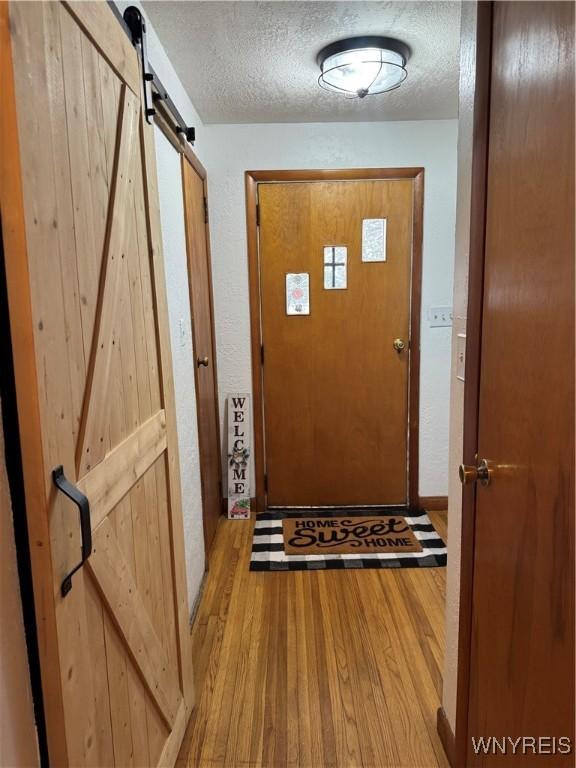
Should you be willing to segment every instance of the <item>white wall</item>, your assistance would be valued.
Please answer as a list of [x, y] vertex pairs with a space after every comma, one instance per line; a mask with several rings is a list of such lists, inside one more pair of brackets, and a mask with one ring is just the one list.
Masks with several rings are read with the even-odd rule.
[[[158, 128], [154, 128], [155, 137], [162, 235], [167, 287], [170, 334], [172, 350], [179, 452], [180, 460], [189, 609], [191, 614], [198, 596], [204, 571], [204, 548], [196, 405], [188, 282], [180, 156]], [[203, 162], [203, 147], [206, 143], [206, 129], [186, 93], [149, 21], [147, 21], [147, 36], [148, 58], [186, 123], [195, 127], [198, 144], [196, 153]], [[115, 3], [122, 13], [128, 5], [142, 6], [138, 3], [119, 1]]]
[[448, 426], [450, 353], [451, 328], [430, 328], [426, 318], [429, 305], [451, 305], [454, 250], [457, 120], [382, 123], [215, 125], [206, 126], [205, 158], [208, 170], [219, 384], [222, 415], [225, 395], [233, 391], [251, 392], [250, 336], [244, 181], [244, 170], [271, 169], [424, 166], [425, 186], [420, 414], [420, 494], [426, 496], [446, 495], [448, 490]]

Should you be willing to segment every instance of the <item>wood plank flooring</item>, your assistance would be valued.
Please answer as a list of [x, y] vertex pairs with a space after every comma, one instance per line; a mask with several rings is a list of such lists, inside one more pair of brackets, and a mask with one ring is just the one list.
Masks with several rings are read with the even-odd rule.
[[[440, 703], [444, 628], [445, 568], [260, 573], [248, 571], [253, 523], [222, 520], [217, 532], [204, 591], [192, 631], [198, 698], [177, 763], [178, 768], [311, 768], [448, 767], [436, 730], [436, 711]], [[429, 513], [441, 536], [446, 537], [446, 512]]]

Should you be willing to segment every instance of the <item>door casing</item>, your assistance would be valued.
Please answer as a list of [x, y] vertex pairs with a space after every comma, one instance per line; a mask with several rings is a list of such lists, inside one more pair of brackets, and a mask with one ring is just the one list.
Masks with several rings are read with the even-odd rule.
[[264, 422], [262, 341], [260, 299], [260, 279], [258, 229], [258, 183], [413, 179], [413, 231], [410, 312], [410, 340], [408, 446], [408, 503], [410, 507], [420, 507], [418, 490], [420, 336], [424, 180], [424, 167], [406, 167], [401, 168], [385, 168], [326, 170], [296, 170], [246, 171], [245, 178], [249, 280], [252, 374], [255, 479], [256, 483], [254, 505], [257, 512], [264, 511], [266, 504]]
[[194, 278], [189, 229], [192, 225], [190, 221], [187, 200], [186, 172], [190, 168], [201, 178], [205, 212], [204, 235], [206, 247], [207, 290], [208, 294], [210, 330], [210, 362], [213, 374], [213, 383], [212, 394], [214, 406], [212, 415], [216, 423], [216, 459], [218, 490], [218, 513], [222, 514], [223, 508], [222, 487], [222, 458], [220, 432], [219, 404], [214, 314], [213, 287], [211, 263], [208, 206], [207, 172], [191, 151], [182, 153], [182, 180], [185, 209], [185, 222], [187, 237], [187, 257], [188, 275], [194, 358], [194, 370], [200, 452], [201, 480], [202, 485], [204, 534], [206, 567], [208, 567], [211, 548], [213, 543], [215, 526], [211, 519], [208, 499], [209, 493], [208, 486], [209, 478], [202, 465], [209, 460], [205, 448], [205, 437], [202, 433], [201, 409], [206, 407], [202, 402], [199, 377], [200, 371], [197, 360], [203, 351], [197, 347], [195, 328], [197, 318], [192, 286]]

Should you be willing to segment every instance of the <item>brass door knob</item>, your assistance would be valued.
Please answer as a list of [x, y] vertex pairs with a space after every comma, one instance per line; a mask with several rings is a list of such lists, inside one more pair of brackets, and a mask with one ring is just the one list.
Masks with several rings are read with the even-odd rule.
[[492, 473], [489, 463], [486, 459], [482, 459], [476, 467], [462, 464], [459, 468], [459, 474], [460, 480], [463, 485], [468, 485], [478, 481], [485, 486], [489, 485], [491, 481]]
[[197, 365], [198, 367], [202, 366], [207, 367], [209, 364], [209, 358], [206, 356], [202, 358], [198, 357], [197, 360]]
[[393, 346], [396, 351], [400, 352], [404, 350], [406, 346], [406, 344], [404, 340], [400, 338], [396, 338], [393, 342]]

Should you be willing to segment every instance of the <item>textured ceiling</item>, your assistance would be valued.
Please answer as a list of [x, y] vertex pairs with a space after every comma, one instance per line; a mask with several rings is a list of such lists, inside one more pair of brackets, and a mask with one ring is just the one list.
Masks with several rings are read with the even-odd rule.
[[[343, 1], [339, 2], [278, 0], [270, 2], [236, 1], [193, 1], [151, 0], [143, 6], [204, 123], [307, 122], [439, 119], [457, 117], [460, 6], [459, 2], [387, 2]], [[411, 47], [412, 55], [407, 65], [408, 78], [398, 90], [382, 95], [352, 100], [321, 90], [317, 83], [316, 53], [325, 45], [341, 38], [368, 34], [378, 34], [401, 39]]]

